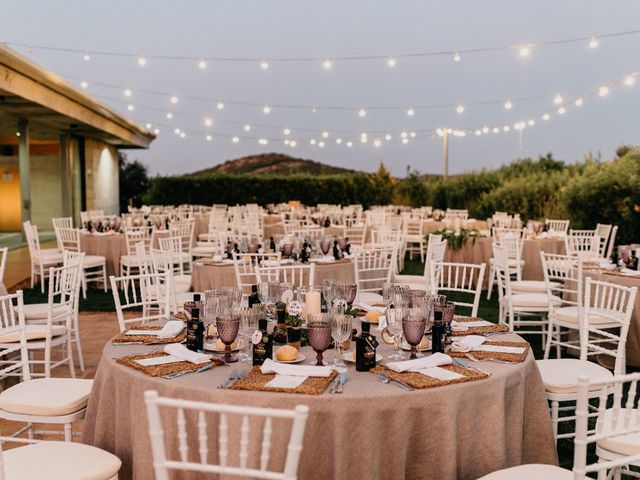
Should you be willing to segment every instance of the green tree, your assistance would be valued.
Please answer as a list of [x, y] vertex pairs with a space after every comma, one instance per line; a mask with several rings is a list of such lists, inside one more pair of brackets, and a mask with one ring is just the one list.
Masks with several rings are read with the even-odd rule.
[[120, 208], [121, 212], [126, 212], [128, 204], [135, 207], [140, 207], [143, 203], [142, 198], [149, 188], [151, 183], [148, 175], [148, 171], [147, 167], [137, 160], [129, 161], [126, 154], [119, 152], [118, 158], [119, 166], [119, 188]]
[[384, 205], [392, 203], [394, 196], [394, 189], [396, 182], [382, 161], [381, 161], [377, 171], [370, 175], [375, 204]]

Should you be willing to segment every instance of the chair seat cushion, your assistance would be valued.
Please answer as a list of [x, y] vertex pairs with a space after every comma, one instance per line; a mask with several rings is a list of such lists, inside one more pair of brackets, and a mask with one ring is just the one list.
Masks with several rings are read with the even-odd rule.
[[193, 247], [191, 252], [193, 256], [206, 256], [214, 254], [218, 252], [219, 252], [219, 248], [217, 246], [213, 245], [209, 246], [203, 245], [198, 245], [200, 246]]
[[95, 447], [79, 443], [55, 441], [48, 441], [3, 451], [5, 473], [7, 479], [16, 480], [32, 480], [37, 479], [58, 480], [107, 480], [115, 476], [121, 468], [121, 462], [115, 455]]
[[[24, 305], [24, 312], [25, 320], [46, 319], [48, 315], [48, 303], [39, 303], [35, 304], [30, 304]], [[53, 313], [54, 317], [64, 314], [68, 306], [54, 305], [53, 309]]]
[[[508, 259], [507, 262], [508, 262], [508, 266], [512, 267], [519, 266], [523, 266], [525, 265], [525, 261], [523, 260], [512, 259]], [[492, 257], [490, 260], [490, 264], [494, 265], [494, 260]]]
[[[527, 280], [521, 281], [513, 281], [510, 283], [513, 292], [534, 293], [546, 293], [546, 285], [545, 281]], [[550, 285], [553, 289], [557, 289], [561, 287], [561, 285], [555, 282], [550, 282]]]
[[[548, 307], [549, 303], [548, 299], [547, 294], [541, 293], [518, 293], [511, 296], [513, 307], [530, 307], [541, 308]], [[559, 304], [563, 301], [558, 297], [553, 295], [552, 299], [553, 303]]]
[[565, 358], [563, 359], [558, 359], [538, 360], [537, 363], [546, 391], [552, 393], [564, 394], [577, 392], [578, 376], [585, 375], [593, 381], [605, 380], [613, 377], [612, 372], [594, 362]]
[[[25, 329], [26, 331], [26, 340], [37, 340], [46, 338], [48, 330], [46, 325], [26, 325]], [[16, 329], [13, 331], [8, 331], [2, 335], [0, 335], [0, 344], [5, 343], [14, 343], [20, 341], [20, 331]], [[52, 325], [52, 337], [63, 335], [66, 331], [66, 327], [62, 325]]]
[[479, 478], [478, 480], [543, 480], [573, 480], [574, 478], [572, 471], [563, 469], [552, 465], [536, 464], [526, 464], [497, 471]]
[[104, 256], [94, 255], [85, 255], [84, 260], [84, 268], [92, 268], [102, 266], [104, 266], [106, 262], [106, 258]]
[[370, 304], [377, 303], [382, 303], [383, 299], [382, 295], [371, 292], [358, 292], [356, 297], [356, 301], [358, 302]]
[[63, 255], [58, 251], [47, 253], [41, 250], [35, 257], [36, 262], [40, 262], [46, 265], [54, 265], [63, 262]]
[[[604, 439], [598, 441], [597, 446], [605, 450], [624, 456], [628, 456], [635, 455], [640, 453], [640, 433], [633, 433]], [[613, 409], [607, 409], [604, 414], [603, 422], [598, 418], [598, 425], [603, 424], [602, 434], [616, 433], [613, 427], [611, 418], [613, 414]], [[638, 409], [633, 409], [630, 413], [630, 417], [628, 427], [629, 429], [638, 428]], [[619, 429], [624, 429], [624, 418], [627, 413], [627, 409], [621, 409], [618, 414]]]
[[[579, 321], [579, 312], [577, 306], [570, 306], [568, 307], [563, 307], [555, 310], [550, 314], [550, 318], [554, 320], [575, 324], [577, 329]], [[589, 323], [594, 325], [611, 324], [617, 323], [611, 318], [594, 314], [589, 314]]]
[[41, 378], [19, 383], [0, 393], [0, 409], [13, 413], [30, 415], [51, 416], [61, 416], [76, 412], [86, 407], [92, 386], [94, 380], [67, 378]]

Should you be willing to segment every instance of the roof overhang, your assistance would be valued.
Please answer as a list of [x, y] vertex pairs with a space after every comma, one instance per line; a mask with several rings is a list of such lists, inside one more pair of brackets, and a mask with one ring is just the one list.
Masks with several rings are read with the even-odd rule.
[[24, 119], [45, 129], [76, 134], [101, 140], [118, 148], [147, 148], [156, 137], [129, 119], [121, 115], [67, 83], [57, 75], [44, 69], [8, 47], [0, 44], [0, 121]]

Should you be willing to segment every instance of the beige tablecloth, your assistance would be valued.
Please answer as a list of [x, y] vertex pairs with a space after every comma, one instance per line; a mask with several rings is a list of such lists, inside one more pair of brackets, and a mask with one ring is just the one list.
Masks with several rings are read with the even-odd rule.
[[[201, 292], [211, 289], [216, 289], [224, 287], [233, 287], [237, 285], [234, 268], [233, 265], [206, 265], [201, 262], [196, 261], [193, 266], [192, 277], [192, 287], [194, 291]], [[334, 279], [338, 281], [351, 282], [355, 281], [355, 276], [354, 267], [351, 261], [347, 260], [342, 260], [338, 262], [326, 264], [316, 264], [315, 273], [315, 285], [321, 285], [324, 279]]]
[[[444, 222], [439, 221], [435, 221], [432, 219], [428, 219], [423, 222], [423, 226], [425, 235], [435, 232], [444, 228], [447, 226]], [[486, 221], [480, 220], [472, 220], [464, 227], [469, 229], [488, 230], [488, 226]]]
[[[194, 400], [266, 407], [290, 408], [303, 403], [310, 408], [299, 469], [299, 478], [343, 480], [405, 478], [409, 479], [470, 480], [501, 468], [528, 463], [558, 463], [542, 381], [532, 355], [522, 364], [509, 365], [483, 362], [482, 369], [492, 372], [492, 376], [484, 380], [430, 389], [407, 392], [393, 385], [379, 383], [373, 374], [349, 368], [348, 379], [342, 395], [323, 394], [318, 396], [226, 390], [215, 388], [228, 377], [232, 368], [224, 366], [200, 373], [168, 380], [149, 377], [135, 370], [117, 364], [112, 358], [151, 350], [155, 347], [131, 346], [113, 346], [109, 343], [105, 348], [95, 378], [86, 414], [83, 442], [112, 452], [123, 461], [120, 479], [150, 480], [154, 478], [143, 391], [153, 389], [165, 396]], [[282, 465], [284, 457], [283, 430], [274, 426], [270, 466]], [[239, 450], [239, 425], [234, 423], [230, 426], [229, 461], [237, 465]], [[197, 419], [188, 416], [189, 458], [197, 458]], [[166, 435], [174, 450], [177, 443], [175, 412], [163, 414]], [[217, 453], [216, 425], [209, 425], [209, 456]], [[171, 479], [212, 479], [216, 476], [176, 474]], [[250, 434], [251, 442], [262, 442], [261, 434]], [[389, 348], [384, 344], [378, 350], [384, 355], [389, 354]], [[306, 348], [302, 351], [309, 358], [314, 354]], [[233, 368], [249, 368], [244, 364], [234, 364]], [[260, 448], [251, 444], [250, 452]], [[514, 334], [503, 338], [516, 339]]]
[[106, 260], [107, 275], [120, 275], [120, 257], [127, 254], [126, 242], [124, 234], [116, 233], [104, 234], [104, 235], [82, 232], [80, 236], [80, 247], [81, 251], [89, 255], [97, 255], [104, 256]]

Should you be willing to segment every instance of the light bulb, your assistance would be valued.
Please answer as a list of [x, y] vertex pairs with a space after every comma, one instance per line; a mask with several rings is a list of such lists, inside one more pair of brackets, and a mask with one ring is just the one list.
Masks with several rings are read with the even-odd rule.
[[610, 91], [609, 87], [607, 86], [601, 86], [598, 91], [599, 96], [603, 97], [608, 95]]
[[157, 135], [161, 132], [160, 131], [157, 127], [155, 130], [154, 128], [154, 134]]
[[327, 138], [329, 137], [329, 133], [327, 131], [323, 131], [325, 132], [322, 132], [322, 136], [323, 138]]
[[260, 64], [260, 68], [263, 70], [265, 70], [269, 68], [269, 64], [266, 60], [262, 60]]
[[198, 67], [202, 70], [206, 69], [207, 67], [207, 62], [204, 60], [200, 60], [198, 63]]
[[271, 108], [267, 105], [266, 104], [263, 108], [263, 113], [265, 114], [269, 114], [271, 112]]
[[459, 114], [461, 114], [465, 111], [465, 107], [461, 105], [458, 105], [456, 108], [456, 112]]
[[174, 131], [175, 134], [178, 135], [181, 133], [181, 129], [179, 128], [175, 128]]
[[390, 141], [392, 138], [393, 137], [389, 134], [386, 134], [385, 136], [385, 140]]
[[217, 108], [220, 110], [224, 109], [224, 103], [222, 102], [218, 102], [217, 104]]
[[367, 113], [365, 109], [364, 108], [360, 108], [358, 112], [358, 115], [361, 117], [365, 117]]
[[583, 104], [583, 99], [581, 98], [579, 98], [575, 100], [575, 105], [578, 106], [582, 106]]
[[410, 141], [406, 138], [403, 138], [402, 141], [403, 144], [406, 144]]
[[148, 123], [144, 126], [148, 129], [151, 129], [152, 128], [152, 124], [150, 123]]
[[500, 132], [500, 129], [498, 127], [494, 127], [492, 130], [493, 133], [496, 134]]
[[341, 138], [337, 138], [336, 140], [336, 144], [340, 145], [341, 143], [342, 145], [342, 140]]
[[486, 126], [485, 125], [482, 129], [482, 132], [486, 134], [487, 133], [489, 133], [490, 129]]
[[362, 133], [361, 134], [361, 138], [367, 138], [368, 136], [369, 135], [365, 132], [364, 132]]
[[243, 130], [247, 132], [251, 130], [251, 126], [249, 124], [245, 124], [243, 128], [245, 129]]
[[206, 138], [207, 141], [212, 141], [212, 137], [211, 135], [207, 135]]
[[240, 137], [235, 136], [232, 138], [232, 142], [234, 143], [238, 143], [240, 139], [238, 138]]
[[479, 129], [476, 129], [474, 133], [475, 133], [476, 136], [480, 136], [482, 133], [483, 132]]
[[315, 139], [311, 139], [310, 142], [311, 145], [315, 145], [316, 144], [316, 140]]
[[180, 138], [184, 138], [186, 137], [186, 133], [185, 132], [181, 132], [180, 134]]
[[408, 116], [414, 116], [415, 112], [413, 108], [409, 108], [406, 113], [407, 113]]
[[391, 57], [387, 60], [387, 65], [392, 68], [396, 66], [396, 62], [395, 58]]
[[85, 53], [83, 57], [83, 58], [85, 61], [89, 61], [91, 60], [91, 56], [87, 53]]
[[508, 110], [512, 109], [513, 105], [511, 101], [508, 100], [504, 105], [504, 108]]
[[354, 145], [353, 144], [351, 141], [348, 141], [346, 145], [347, 145], [348, 148], [350, 148]]
[[141, 66], [145, 66], [147, 63], [147, 61], [145, 57], [139, 57], [137, 61], [138, 65]]
[[332, 67], [332, 61], [329, 59], [325, 59], [323, 62], [323, 68], [327, 70], [331, 69]]
[[367, 143], [368, 139], [365, 135], [363, 138], [362, 136], [360, 140], [362, 144]]
[[561, 95], [557, 93], [553, 100], [553, 102], [557, 105], [561, 104], [563, 101], [563, 99]]
[[529, 46], [524, 46], [520, 48], [519, 53], [520, 57], [522, 57], [524, 58], [529, 56], [531, 51]]
[[124, 95], [127, 97], [131, 97], [133, 93], [132, 90], [131, 90], [127, 88], [127, 89], [124, 90]]
[[174, 96], [173, 95], [170, 99], [170, 102], [173, 104], [177, 104], [179, 100], [178, 97]]
[[548, 121], [550, 119], [550, 115], [548, 113], [544, 113], [546, 114], [543, 114], [542, 118], [544, 119], [542, 120]]
[[285, 128], [283, 131], [284, 135], [288, 135], [290, 134], [290, 130], [289, 128]]
[[412, 133], [411, 131], [409, 135], [411, 138], [415, 138], [416, 137], [416, 133], [412, 131]]
[[455, 62], [459, 62], [461, 60], [461, 56], [460, 56], [459, 52], [455, 52], [453, 58], [453, 59]]
[[318, 144], [319, 147], [322, 148], [325, 146], [325, 142], [323, 141], [319, 141]]
[[285, 145], [289, 145], [290, 144], [290, 140], [288, 139], [284, 139], [284, 143]]
[[168, 119], [172, 119], [173, 118], [173, 114], [170, 112], [166, 114], [166, 118]]
[[624, 85], [627, 86], [632, 86], [635, 82], [635, 77], [632, 75], [628, 75], [630, 76], [625, 77], [624, 81]]
[[402, 137], [400, 138], [406, 138], [408, 136], [407, 132], [403, 131], [400, 136]]
[[205, 118], [204, 121], [205, 126], [209, 127], [210, 126], [211, 126], [213, 122], [211, 118]]
[[290, 146], [292, 147], [295, 147], [297, 143], [295, 140], [293, 140], [290, 142]]
[[379, 139], [375, 139], [373, 144], [375, 145], [373, 146], [377, 148], [381, 146], [381, 141]]
[[129, 111], [133, 111], [135, 109], [134, 105], [130, 104], [127, 106], [127, 110]]
[[84, 81], [83, 80], [80, 84], [82, 88], [88, 88], [88, 82]]
[[560, 115], [564, 114], [566, 111], [565, 107], [560, 107], [557, 111]]
[[599, 44], [599, 43], [598, 39], [594, 36], [593, 38], [592, 36], [589, 42], [589, 47], [593, 49], [594, 48], [596, 48]]

